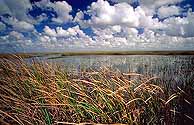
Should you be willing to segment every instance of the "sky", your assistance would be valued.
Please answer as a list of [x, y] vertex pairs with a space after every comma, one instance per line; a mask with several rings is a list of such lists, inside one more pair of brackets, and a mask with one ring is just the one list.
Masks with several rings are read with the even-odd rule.
[[128, 50], [194, 50], [194, 0], [0, 0], [0, 53], [31, 52], [54, 52], [77, 51], [88, 51], [95, 50], [93, 51]]

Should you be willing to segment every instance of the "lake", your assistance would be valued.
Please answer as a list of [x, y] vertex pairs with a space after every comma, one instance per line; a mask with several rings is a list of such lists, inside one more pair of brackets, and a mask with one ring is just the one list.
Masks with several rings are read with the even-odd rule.
[[[45, 121], [41, 118], [46, 114], [44, 113], [51, 114], [51, 122], [55, 123], [55, 120], [59, 118], [66, 122], [70, 119], [74, 118], [74, 123], [79, 118], [87, 121], [94, 118], [94, 122], [105, 123], [111, 119], [110, 123], [135, 123], [134, 118], [139, 119], [140, 124], [193, 124], [194, 114], [193, 115], [194, 95], [193, 97], [194, 89], [194, 55], [107, 55], [74, 55], [52, 54], [45, 53], [47, 54], [27, 56], [31, 58], [24, 58], [25, 62], [18, 60], [17, 56], [7, 58], [11, 60], [2, 60], [0, 67], [1, 75], [0, 79], [2, 84], [0, 91], [4, 102], [2, 103], [2, 110], [8, 112], [13, 111], [13, 118], [16, 115], [21, 116], [20, 113], [24, 116], [21, 120], [25, 119], [27, 115], [31, 119], [31, 113], [29, 113], [29, 105], [33, 112], [37, 110], [35, 115], [40, 114], [40, 121]], [[131, 72], [145, 75], [134, 75], [128, 76], [123, 73], [131, 73]], [[109, 70], [99, 70], [104, 67], [111, 69]], [[48, 66], [46, 62], [51, 63], [52, 64]], [[13, 109], [6, 106], [10, 106], [14, 107]], [[45, 112], [41, 112], [43, 108]], [[60, 112], [59, 114], [55, 112]]]
[[56, 55], [51, 56], [38, 57], [37, 60], [42, 60], [50, 62], [59, 63], [68, 71], [73, 72], [78, 72], [84, 69], [92, 68], [93, 69], [98, 69], [101, 67], [106, 67], [110, 68], [114, 70], [118, 70], [125, 73], [132, 72], [139, 73], [145, 75], [147, 75], [153, 77], [160, 77], [162, 81], [163, 82], [175, 85], [179, 84], [178, 85], [190, 83], [194, 81], [194, 56], [192, 55], [94, 55], [72, 56], [65, 56], [58, 58], [54, 58], [58, 56]]

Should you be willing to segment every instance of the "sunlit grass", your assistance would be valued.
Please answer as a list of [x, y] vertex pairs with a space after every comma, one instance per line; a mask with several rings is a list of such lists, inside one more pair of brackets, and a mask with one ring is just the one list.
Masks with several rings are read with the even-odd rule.
[[68, 72], [60, 65], [52, 63], [40, 62], [34, 61], [30, 63], [25, 62], [19, 57], [16, 58], [6, 59], [1, 59], [0, 64], [0, 123], [28, 125], [26, 124], [37, 125], [44, 124], [51, 125], [56, 124], [79, 123], [109, 123], [138, 124], [170, 124], [193, 123], [193, 119], [194, 91], [193, 83], [187, 84], [183, 86], [179, 86], [172, 88], [166, 85], [168, 83], [162, 83], [159, 77], [151, 77], [131, 72], [125, 73], [104, 67], [97, 69], [86, 69], [76, 73]]

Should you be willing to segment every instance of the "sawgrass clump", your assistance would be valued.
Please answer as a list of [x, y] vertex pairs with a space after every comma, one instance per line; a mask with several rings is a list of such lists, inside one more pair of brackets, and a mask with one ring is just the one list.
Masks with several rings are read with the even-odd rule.
[[97, 69], [86, 69], [80, 72], [72, 73], [74, 72], [67, 72], [62, 65], [51, 63], [37, 61], [27, 62], [23, 61], [20, 57], [7, 59], [0, 59], [0, 123], [7, 124], [36, 125], [46, 125], [74, 123], [119, 123], [135, 125], [136, 124], [172, 124], [193, 123], [193, 100], [194, 98], [193, 91], [194, 93], [193, 84], [187, 84], [187, 86], [178, 86], [175, 88], [171, 88], [167, 87], [166, 83], [161, 83], [160, 78], [146, 76], [132, 72], [126, 73], [104, 67]]

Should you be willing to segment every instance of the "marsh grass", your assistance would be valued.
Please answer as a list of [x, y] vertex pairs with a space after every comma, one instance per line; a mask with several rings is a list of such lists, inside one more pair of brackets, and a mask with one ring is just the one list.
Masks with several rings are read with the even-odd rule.
[[20, 57], [16, 57], [9, 59], [0, 59], [0, 123], [4, 124], [39, 125], [45, 125], [79, 123], [86, 123], [90, 124], [99, 123], [103, 124], [120, 123], [133, 125], [142, 124], [190, 124], [194, 123], [193, 107], [194, 103], [194, 88], [193, 83], [188, 83], [183, 86], [177, 86], [174, 88], [169, 87], [168, 83], [162, 83], [160, 79], [161, 78], [145, 76], [140, 74], [129, 72], [130, 73], [125, 73], [104, 67], [97, 69], [98, 70], [88, 69], [75, 73], [66, 71], [61, 65], [37, 61], [33, 61], [29, 63], [25, 62]]

